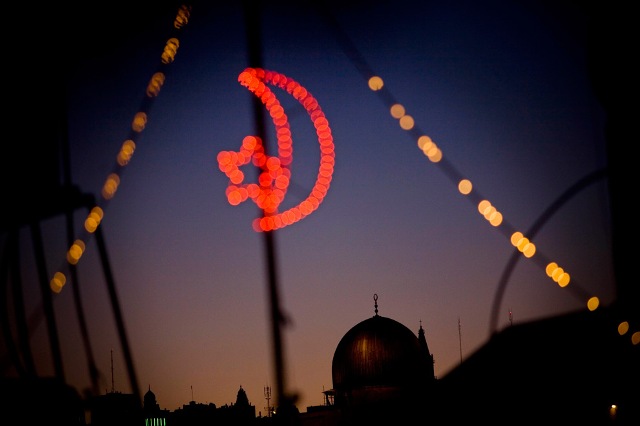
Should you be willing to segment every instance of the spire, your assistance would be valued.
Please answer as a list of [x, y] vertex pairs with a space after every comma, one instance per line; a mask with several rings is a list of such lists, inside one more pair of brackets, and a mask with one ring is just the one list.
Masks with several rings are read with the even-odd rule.
[[378, 316], [378, 303], [377, 305], [378, 295], [376, 294], [373, 295], [374, 303], [374, 309], [375, 315], [373, 316]]
[[143, 399], [143, 406], [146, 410], [150, 410], [157, 406], [157, 402], [155, 394], [151, 391], [149, 383], [148, 391], [144, 394]]
[[426, 339], [425, 332], [422, 326], [422, 322], [420, 319], [420, 322], [418, 334], [418, 338], [421, 350], [423, 354], [429, 355], [430, 353], [428, 347], [428, 345]]
[[435, 379], [435, 373], [434, 366], [435, 362], [432, 354], [430, 353], [426, 339], [425, 332], [422, 326], [422, 322], [420, 319], [420, 324], [418, 334], [418, 338], [420, 349], [421, 356], [422, 356], [425, 363], [426, 375], [426, 379], [429, 380]]
[[237, 396], [235, 405], [241, 407], [246, 407], [250, 405], [248, 400], [248, 396], [247, 396], [245, 391], [242, 387], [242, 385], [240, 385], [240, 387], [237, 393]]

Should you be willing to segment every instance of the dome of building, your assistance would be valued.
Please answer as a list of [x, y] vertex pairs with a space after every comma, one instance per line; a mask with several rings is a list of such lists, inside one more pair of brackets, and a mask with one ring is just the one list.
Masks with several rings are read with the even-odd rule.
[[244, 390], [241, 385], [237, 393], [236, 401], [235, 405], [238, 407], [246, 407], [250, 406], [249, 400], [245, 390]]
[[421, 352], [418, 339], [414, 333], [402, 324], [392, 319], [380, 316], [376, 315], [357, 324], [348, 331], [340, 341], [335, 351], [332, 363], [332, 374], [334, 389], [350, 389], [374, 386], [411, 386], [416, 380], [421, 361], [420, 356]]
[[143, 398], [143, 403], [144, 407], [148, 409], [157, 406], [157, 402], [155, 394], [152, 392], [149, 384], [149, 388], [148, 390], [145, 394]]
[[342, 337], [335, 350], [332, 362], [332, 378], [336, 404], [344, 406], [363, 406], [382, 403], [403, 403], [421, 395], [434, 382], [433, 367], [433, 358], [429, 352], [421, 325], [418, 337], [407, 327], [395, 320], [378, 315], [377, 306], [377, 296], [373, 296], [376, 303], [375, 315], [355, 325]]

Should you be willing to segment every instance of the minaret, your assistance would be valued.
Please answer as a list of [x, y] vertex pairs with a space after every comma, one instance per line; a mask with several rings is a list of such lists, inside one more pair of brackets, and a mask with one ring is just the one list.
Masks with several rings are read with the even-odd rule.
[[420, 325], [418, 335], [418, 339], [420, 347], [420, 351], [422, 358], [425, 362], [425, 379], [430, 382], [435, 380], [435, 373], [434, 366], [435, 362], [433, 356], [430, 352], [427, 343], [424, 330], [422, 326], [422, 322], [420, 319]]

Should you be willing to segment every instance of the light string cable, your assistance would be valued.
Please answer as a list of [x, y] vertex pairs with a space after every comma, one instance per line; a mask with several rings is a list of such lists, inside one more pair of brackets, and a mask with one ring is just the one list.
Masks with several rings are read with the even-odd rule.
[[[181, 4], [174, 19], [171, 33], [165, 44], [161, 55], [160, 64], [149, 80], [141, 106], [134, 115], [128, 137], [122, 144], [117, 154], [115, 163], [105, 180], [100, 192], [100, 197], [95, 201], [95, 197], [90, 197], [89, 205], [96, 203], [90, 210], [84, 221], [78, 237], [71, 243], [64, 260], [49, 281], [49, 287], [52, 293], [57, 294], [61, 292], [68, 280], [67, 275], [73, 280], [76, 276], [76, 267], [86, 250], [88, 241], [95, 234], [97, 244], [101, 252], [105, 253], [105, 245], [99, 227], [103, 219], [106, 208], [117, 192], [125, 168], [129, 163], [135, 151], [136, 144], [146, 126], [151, 108], [165, 81], [167, 67], [174, 62], [179, 46], [178, 34], [185, 27], [189, 20], [192, 6], [188, 4]], [[122, 343], [126, 363], [133, 393], [140, 398], [140, 393], [121, 315], [110, 270], [106, 267], [105, 272], [114, 311], [117, 326]], [[41, 309], [35, 309], [30, 316], [29, 323], [33, 326], [42, 320]], [[91, 362], [90, 373], [93, 387], [97, 387], [95, 366]]]
[[[388, 108], [391, 116], [398, 121], [400, 128], [408, 132], [411, 137], [416, 141], [419, 149], [431, 162], [439, 166], [440, 170], [456, 185], [457, 190], [469, 200], [477, 209], [480, 214], [494, 227], [505, 236], [518, 252], [544, 270], [547, 276], [562, 288], [568, 289], [573, 296], [586, 305], [588, 311], [595, 311], [600, 305], [600, 298], [587, 292], [563, 267], [540, 252], [532, 241], [524, 233], [519, 231], [503, 217], [502, 213], [486, 198], [473, 187], [471, 180], [465, 177], [443, 154], [441, 149], [415, 122], [414, 118], [407, 113], [403, 105], [399, 103], [391, 92], [385, 85], [383, 79], [377, 75], [361, 53], [325, 5], [320, 5], [317, 9], [319, 14], [323, 17], [347, 56], [353, 63], [368, 85], [369, 89], [375, 92], [384, 105]], [[627, 333], [630, 329], [628, 321], [621, 321], [617, 326], [617, 332], [622, 335]], [[631, 334], [631, 343], [640, 345], [640, 330]]]
[[173, 22], [172, 31], [165, 44], [161, 54], [160, 63], [157, 69], [152, 75], [147, 85], [143, 99], [139, 108], [133, 117], [128, 136], [122, 144], [117, 154], [115, 163], [106, 178], [100, 190], [100, 196], [86, 217], [78, 237], [68, 249], [64, 260], [59, 268], [53, 275], [50, 281], [50, 288], [55, 293], [60, 293], [66, 284], [68, 269], [77, 265], [86, 250], [87, 242], [96, 231], [104, 218], [105, 210], [116, 194], [120, 184], [123, 173], [130, 162], [136, 149], [136, 145], [147, 125], [150, 111], [155, 100], [158, 96], [166, 79], [167, 69], [175, 60], [180, 45], [178, 36], [189, 21], [192, 5], [183, 3], [179, 8]]

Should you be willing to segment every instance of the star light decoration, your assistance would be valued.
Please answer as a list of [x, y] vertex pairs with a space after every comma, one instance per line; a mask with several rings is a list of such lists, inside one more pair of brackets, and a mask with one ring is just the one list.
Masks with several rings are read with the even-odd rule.
[[[245, 136], [239, 151], [221, 151], [217, 156], [219, 169], [230, 179], [226, 192], [228, 202], [235, 206], [251, 198], [264, 213], [263, 217], [253, 219], [253, 229], [257, 232], [271, 231], [293, 224], [315, 211], [324, 199], [330, 186], [335, 163], [334, 143], [329, 123], [317, 101], [306, 89], [293, 79], [277, 72], [256, 68], [247, 68], [238, 75], [238, 82], [259, 98], [268, 111], [276, 129], [278, 153], [277, 157], [266, 155], [261, 137], [255, 136]], [[277, 210], [284, 199], [291, 179], [290, 165], [293, 158], [292, 136], [286, 113], [275, 95], [266, 84], [279, 87], [291, 95], [305, 108], [311, 119], [316, 130], [320, 147], [320, 163], [315, 183], [309, 195], [298, 204], [282, 212]], [[260, 169], [258, 183], [244, 183], [245, 176], [240, 167], [251, 163]]]

